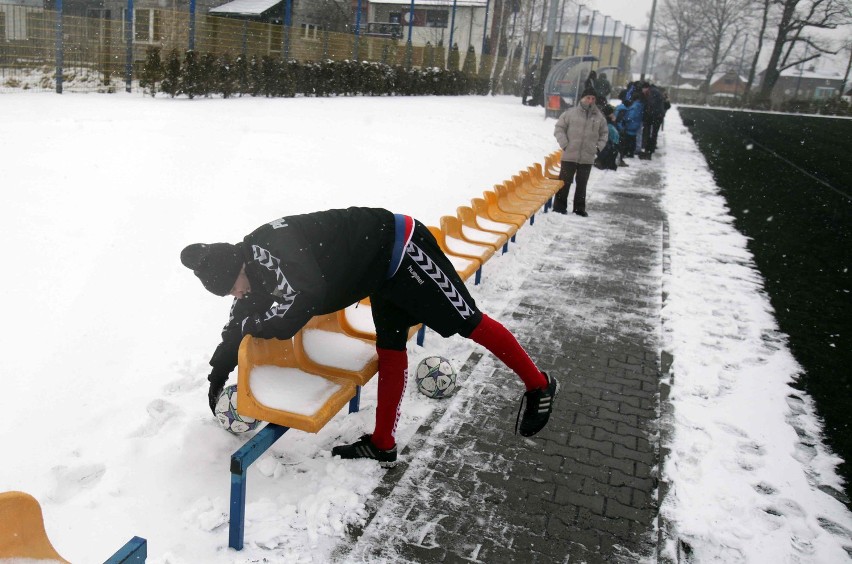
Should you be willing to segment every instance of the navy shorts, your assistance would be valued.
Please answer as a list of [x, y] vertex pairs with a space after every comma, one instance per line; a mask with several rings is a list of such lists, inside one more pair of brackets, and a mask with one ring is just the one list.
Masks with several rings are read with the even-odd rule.
[[482, 315], [457, 272], [428, 229], [415, 220], [413, 233], [410, 240], [404, 248], [404, 253], [395, 274], [384, 283], [380, 289], [370, 296], [373, 317], [377, 335], [377, 347], [395, 350], [405, 350], [410, 327], [422, 323], [446, 338], [457, 333], [467, 338], [480, 322]]

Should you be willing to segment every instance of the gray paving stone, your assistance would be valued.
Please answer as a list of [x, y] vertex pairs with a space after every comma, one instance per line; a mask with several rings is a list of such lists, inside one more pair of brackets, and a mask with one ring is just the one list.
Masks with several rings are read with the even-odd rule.
[[[515, 303], [498, 317], [518, 337], [542, 369], [558, 377], [562, 386], [550, 424], [535, 438], [526, 440], [512, 433], [519, 397], [516, 377], [489, 354], [477, 353], [464, 367], [465, 380], [441, 433], [432, 432], [436, 424], [425, 425], [401, 468], [385, 475], [366, 527], [352, 533], [352, 542], [337, 553], [336, 560], [347, 562], [391, 561], [414, 562], [632, 563], [655, 558], [657, 497], [659, 382], [661, 371], [659, 338], [662, 264], [659, 172], [639, 161], [636, 166], [589, 187], [598, 195], [590, 199], [588, 219], [548, 214], [526, 229], [550, 236], [549, 247], [525, 258], [531, 265], [522, 280], [503, 283], [502, 288], [517, 287]], [[582, 235], [561, 228], [584, 220]], [[522, 237], [512, 252], [524, 252]], [[476, 301], [488, 305], [486, 295]]]

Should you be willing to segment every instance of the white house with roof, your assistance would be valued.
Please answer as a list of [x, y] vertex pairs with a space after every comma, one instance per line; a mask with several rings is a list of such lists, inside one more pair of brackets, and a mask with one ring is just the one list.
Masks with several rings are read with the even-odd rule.
[[[798, 69], [793, 67], [784, 70], [773, 88], [770, 97], [773, 107], [789, 100], [818, 101], [839, 97], [842, 93], [844, 76], [838, 72], [818, 70], [813, 67]], [[755, 83], [759, 86], [766, 71], [761, 71]]]
[[[378, 35], [389, 35], [398, 37], [404, 41], [408, 39], [410, 29], [413, 46], [424, 46], [427, 42], [436, 45], [440, 42], [447, 48], [451, 47], [450, 40], [457, 45], [462, 56], [472, 44], [477, 54], [481, 55], [484, 34], [490, 27], [493, 14], [491, 9], [486, 23], [486, 0], [433, 0], [416, 0], [413, 4], [413, 19], [411, 0], [376, 0], [369, 2], [367, 10], [368, 32]], [[453, 15], [455, 3], [455, 17]]]
[[209, 13], [214, 16], [243, 18], [253, 20], [276, 23], [280, 24], [283, 20], [282, 0], [233, 0], [216, 7], [210, 8]]

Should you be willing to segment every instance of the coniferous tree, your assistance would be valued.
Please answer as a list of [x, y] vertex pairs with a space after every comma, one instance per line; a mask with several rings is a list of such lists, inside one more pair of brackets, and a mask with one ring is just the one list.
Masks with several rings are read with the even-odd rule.
[[246, 58], [245, 54], [239, 54], [234, 61], [232, 76], [236, 87], [236, 91], [242, 96], [250, 93], [249, 82], [248, 62]]
[[484, 43], [484, 48], [480, 63], [477, 81], [478, 83], [477, 94], [487, 94], [491, 89], [491, 75], [494, 65], [493, 61], [494, 57], [491, 53], [490, 45], [490, 41], [488, 37], [486, 37]]
[[211, 93], [217, 92], [217, 77], [216, 73], [217, 61], [217, 57], [212, 53], [207, 52], [202, 55], [200, 64], [201, 68], [201, 92], [205, 97], [209, 97]]
[[458, 46], [456, 42], [452, 47], [450, 51], [447, 63], [447, 70], [452, 71], [459, 71], [459, 60], [460, 56]]
[[198, 95], [202, 94], [202, 86], [201, 65], [196, 51], [192, 50], [188, 50], [185, 54], [184, 64], [182, 68], [180, 84], [180, 93], [184, 93], [191, 99]]
[[233, 63], [230, 54], [226, 53], [219, 57], [216, 67], [216, 89], [224, 98], [228, 98], [232, 96], [236, 89], [236, 84], [233, 69]]
[[471, 77], [476, 75], [477, 64], [476, 57], [475, 47], [471, 44], [468, 48], [466, 52], [464, 60], [462, 66], [462, 72]]
[[430, 68], [435, 66], [435, 49], [431, 42], [427, 42], [423, 51], [423, 68]]
[[169, 54], [166, 62], [164, 75], [161, 84], [161, 90], [173, 97], [177, 95], [180, 91], [181, 69], [181, 65], [180, 56], [177, 51], [173, 49]]
[[252, 96], [257, 96], [261, 94], [263, 89], [263, 82], [261, 62], [259, 58], [255, 55], [252, 55], [248, 62], [248, 73], [249, 91]]
[[147, 88], [152, 97], [157, 93], [157, 85], [163, 78], [164, 70], [160, 55], [160, 47], [148, 47], [146, 54], [146, 59], [140, 80], [140, 86]]
[[435, 53], [434, 66], [444, 69], [446, 68], [446, 52], [443, 44], [443, 40], [439, 40], [437, 44], [435, 49]]

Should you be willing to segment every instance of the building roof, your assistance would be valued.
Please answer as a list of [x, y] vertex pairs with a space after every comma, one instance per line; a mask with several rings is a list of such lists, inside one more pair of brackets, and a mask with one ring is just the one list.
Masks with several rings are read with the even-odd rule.
[[209, 10], [209, 13], [214, 14], [254, 15], [258, 16], [267, 10], [280, 3], [283, 0], [234, 0]]
[[781, 76], [788, 77], [799, 77], [811, 79], [819, 79], [836, 80], [841, 81], [843, 77], [839, 73], [833, 72], [824, 72], [809, 70], [801, 71], [793, 67], [781, 71]]
[[[702, 82], [706, 79], [706, 75], [703, 73], [680, 73], [680, 78], [683, 80], [698, 81]], [[712, 75], [711, 80], [711, 85], [730, 73], [727, 72], [717, 72]], [[742, 76], [737, 76], [741, 82], [746, 82], [746, 78]]]
[[[438, 6], [443, 7], [452, 8], [453, 4], [453, 0], [414, 0], [415, 8], [420, 7], [434, 7]], [[488, 0], [456, 0], [456, 7], [485, 7]], [[370, 3], [375, 5], [379, 4], [402, 5], [411, 6], [411, 0], [371, 0]]]

